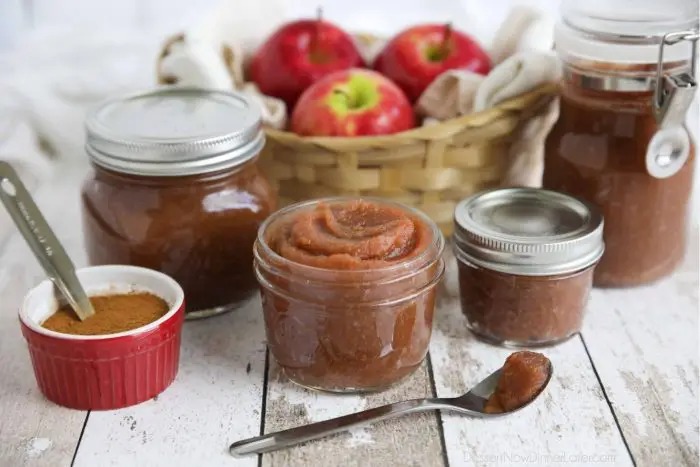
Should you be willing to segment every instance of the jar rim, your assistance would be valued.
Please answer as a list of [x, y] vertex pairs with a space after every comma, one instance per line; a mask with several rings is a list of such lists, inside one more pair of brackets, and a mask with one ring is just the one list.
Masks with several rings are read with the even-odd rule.
[[[277, 211], [263, 221], [258, 230], [256, 243], [270, 260], [283, 264], [293, 264], [295, 269], [301, 271], [307, 271], [309, 275], [338, 274], [345, 278], [354, 276], [365, 277], [369, 274], [377, 274], [384, 277], [389, 276], [403, 277], [414, 274], [418, 268], [423, 270], [423, 266], [431, 264], [440, 259], [444, 250], [445, 240], [438, 226], [424, 213], [417, 209], [402, 203], [376, 197], [366, 197], [338, 196], [322, 198], [300, 202], [290, 205]], [[272, 224], [288, 214], [299, 210], [311, 208], [322, 203], [331, 203], [352, 202], [360, 200], [393, 206], [405, 211], [409, 214], [417, 217], [429, 227], [432, 234], [432, 243], [416, 256], [406, 261], [398, 261], [385, 267], [341, 270], [318, 267], [296, 262], [284, 257], [272, 249], [265, 239], [265, 233]], [[403, 271], [407, 271], [407, 274], [398, 274]]]

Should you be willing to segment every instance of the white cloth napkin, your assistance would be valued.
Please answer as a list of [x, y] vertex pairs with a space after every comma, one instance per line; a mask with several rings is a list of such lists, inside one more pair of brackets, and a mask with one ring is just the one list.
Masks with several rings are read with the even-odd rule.
[[281, 100], [261, 94], [254, 83], [245, 81], [244, 64], [246, 57], [241, 46], [237, 43], [222, 43], [217, 46], [213, 43], [182, 34], [168, 41], [164, 48], [157, 66], [157, 72], [160, 82], [213, 89], [230, 90], [235, 89], [244, 93], [260, 106], [263, 122], [270, 127], [280, 129], [285, 128], [288, 114], [285, 103]]
[[561, 76], [560, 65], [557, 57], [553, 53], [522, 52], [510, 57], [493, 69], [477, 89], [473, 98], [473, 112], [478, 112], [491, 108], [504, 101], [518, 96], [543, 84], [558, 82]]
[[527, 6], [517, 6], [512, 9], [495, 34], [495, 38], [488, 52], [494, 65], [498, 65], [508, 58], [519, 52], [528, 51], [542, 51], [551, 50], [553, 43], [554, 22], [552, 18], [538, 10]]
[[253, 2], [236, 0], [222, 4], [210, 14], [181, 34], [177, 35], [166, 43], [157, 65], [157, 74], [161, 82], [167, 81], [174, 84], [216, 89], [235, 89], [245, 93], [261, 106], [263, 123], [274, 128], [282, 128], [286, 125], [287, 113], [286, 105], [281, 100], [262, 95], [254, 84], [246, 81], [244, 71], [247, 62], [253, 53], [267, 37], [288, 20], [286, 0], [269, 0]]

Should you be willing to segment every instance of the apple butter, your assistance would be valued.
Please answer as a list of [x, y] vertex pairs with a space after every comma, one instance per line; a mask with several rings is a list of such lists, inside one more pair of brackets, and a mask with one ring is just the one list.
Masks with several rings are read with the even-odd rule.
[[551, 362], [547, 357], [539, 353], [528, 351], [517, 351], [508, 356], [502, 368], [500, 377], [494, 392], [486, 403], [485, 412], [490, 413], [497, 413], [508, 412], [518, 409], [527, 404], [537, 397], [548, 383], [551, 372]]
[[[628, 12], [615, 18], [604, 14], [593, 17], [579, 11], [565, 11], [564, 21], [557, 28], [557, 49], [564, 62], [564, 78], [561, 84], [561, 115], [546, 141], [543, 187], [578, 196], [598, 206], [606, 220], [604, 234], [606, 250], [594, 274], [594, 285], [602, 287], [627, 287], [653, 282], [671, 273], [683, 259], [687, 240], [689, 201], [692, 189], [694, 166], [694, 146], [684, 125], [686, 111], [696, 87], [691, 72], [690, 39], [694, 31], [696, 41], [698, 16], [696, 3], [694, 15], [668, 8], [661, 2], [657, 6], [662, 9], [657, 16], [641, 7], [634, 7], [644, 12], [643, 18]], [[626, 43], [620, 43], [612, 35], [623, 27], [628, 31]]]
[[461, 307], [471, 331], [482, 339], [497, 344], [527, 346], [551, 345], [567, 339], [580, 330], [592, 283], [594, 268], [604, 250], [602, 237], [603, 219], [595, 207], [582, 201], [560, 193], [535, 188], [508, 188], [482, 192], [459, 203], [455, 212], [454, 248], [458, 264], [459, 287]]
[[442, 255], [444, 240], [437, 226], [424, 214], [401, 204], [371, 199], [332, 198], [296, 204], [277, 212], [263, 224], [255, 245], [255, 270], [260, 283], [268, 344], [271, 352], [289, 379], [305, 387], [338, 392], [370, 391], [383, 389], [413, 372], [425, 358], [430, 340], [438, 284], [444, 273]]
[[275, 194], [257, 167], [257, 156], [264, 143], [258, 108], [242, 95], [183, 88], [173, 88], [115, 99], [104, 103], [91, 114], [87, 123], [88, 138], [87, 151], [94, 168], [84, 183], [82, 193], [83, 219], [87, 252], [91, 264], [128, 264], [151, 268], [169, 274], [183, 287], [187, 301], [187, 319], [209, 316], [233, 309], [257, 290], [252, 268], [254, 243], [258, 229], [264, 220], [275, 208]]

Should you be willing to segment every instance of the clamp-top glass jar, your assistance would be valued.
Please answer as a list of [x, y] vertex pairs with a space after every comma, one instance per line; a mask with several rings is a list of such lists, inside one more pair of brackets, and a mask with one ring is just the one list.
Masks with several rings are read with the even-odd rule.
[[594, 285], [606, 287], [632, 286], [652, 282], [671, 273], [682, 260], [685, 251], [689, 202], [693, 180], [694, 146], [684, 125], [685, 115], [696, 91], [694, 59], [698, 35], [698, 3], [694, 0], [667, 0], [662, 2], [645, 0], [590, 0], [585, 2], [564, 0], [562, 17], [555, 31], [555, 45], [564, 67], [560, 118], [547, 139], [543, 187], [579, 196], [600, 207], [605, 220], [605, 236], [606, 251], [595, 271]]
[[129, 264], [151, 268], [168, 274], [180, 283], [185, 292], [188, 319], [215, 315], [232, 309], [258, 290], [252, 267], [252, 250], [258, 228], [275, 207], [274, 192], [257, 167], [256, 160], [264, 142], [259, 109], [252, 101], [240, 94], [187, 88], [169, 88], [117, 98], [101, 103], [86, 120], [87, 139], [86, 150], [94, 168], [84, 184], [82, 194], [84, 232], [90, 264]]

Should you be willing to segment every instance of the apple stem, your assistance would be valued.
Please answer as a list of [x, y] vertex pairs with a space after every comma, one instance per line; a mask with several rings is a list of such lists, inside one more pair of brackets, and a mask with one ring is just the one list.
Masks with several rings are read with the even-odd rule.
[[451, 22], [446, 23], [444, 28], [443, 37], [440, 47], [440, 57], [445, 58], [449, 53], [449, 41], [451, 38], [453, 30], [453, 27]]
[[345, 90], [338, 88], [337, 88], [333, 90], [334, 94], [343, 96], [345, 99], [347, 106], [352, 108], [353, 104], [350, 94], [345, 91]]

